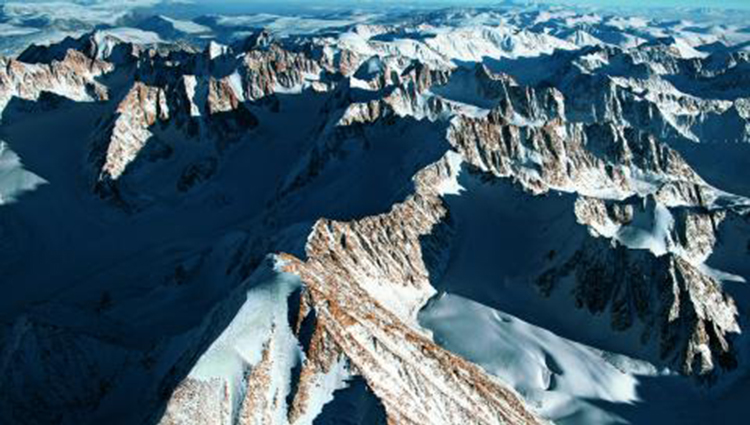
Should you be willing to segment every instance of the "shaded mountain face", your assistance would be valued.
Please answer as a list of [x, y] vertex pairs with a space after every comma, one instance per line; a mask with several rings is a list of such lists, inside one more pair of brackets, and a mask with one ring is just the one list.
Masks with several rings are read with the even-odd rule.
[[[159, 15], [136, 21], [138, 30], [103, 30], [26, 50], [16, 58], [0, 58], [0, 270], [4, 280], [0, 317], [0, 423], [309, 424], [504, 424], [661, 422], [701, 423], [718, 411], [739, 419], [748, 376], [746, 329], [750, 295], [743, 284], [750, 275], [750, 191], [747, 184], [750, 103], [746, 89], [750, 59], [737, 34], [719, 40], [688, 25], [551, 10], [450, 9], [426, 13], [374, 15], [366, 22], [329, 27], [320, 22], [353, 19], [342, 15], [293, 20], [311, 29], [303, 36], [272, 30], [240, 31], [272, 17], [207, 17], [186, 22]], [[241, 35], [231, 44], [188, 45], [178, 34], [209, 36], [218, 26]]]

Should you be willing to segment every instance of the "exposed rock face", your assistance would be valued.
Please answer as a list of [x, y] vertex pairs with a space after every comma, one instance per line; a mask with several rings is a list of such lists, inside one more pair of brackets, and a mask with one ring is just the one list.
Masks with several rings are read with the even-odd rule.
[[228, 394], [227, 383], [217, 380], [209, 382], [196, 381], [188, 379], [181, 383], [172, 395], [172, 405], [180, 405], [181, 409], [168, 408], [161, 419], [160, 424], [169, 425], [181, 424], [190, 422], [220, 424], [229, 423], [231, 404]]
[[516, 394], [469, 363], [438, 347], [414, 326], [415, 313], [433, 292], [423, 258], [435, 254], [422, 252], [420, 240], [431, 232], [446, 213], [436, 192], [435, 183], [446, 177], [447, 159], [416, 175], [417, 193], [386, 214], [348, 223], [323, 220], [317, 223], [307, 245], [307, 261], [289, 258], [286, 270], [300, 275], [305, 286], [303, 317], [314, 314], [315, 330], [302, 377], [317, 369], [327, 369], [338, 352], [346, 355], [357, 373], [361, 374], [385, 406], [389, 423], [459, 423], [467, 420], [476, 423], [539, 423], [539, 419], [525, 407]]
[[148, 129], [159, 120], [164, 121], [169, 119], [169, 108], [164, 90], [154, 87], [149, 87], [142, 83], [136, 83], [118, 106], [116, 112], [118, 116], [115, 121], [110, 142], [107, 148], [105, 160], [102, 170], [102, 174], [116, 180], [124, 171], [127, 165], [134, 160], [137, 155], [152, 135]]
[[[181, 191], [187, 191], [196, 183], [211, 178], [219, 165], [218, 159], [230, 144], [247, 136], [259, 123], [249, 104], [256, 103], [262, 107], [278, 108], [277, 93], [295, 93], [312, 86], [317, 90], [326, 90], [327, 82], [321, 81], [325, 66], [303, 54], [286, 50], [275, 44], [253, 48], [243, 53], [236, 58], [229, 54], [229, 47], [216, 54], [175, 51], [160, 52], [155, 50], [136, 51], [134, 59], [138, 64], [133, 75], [135, 81], [115, 109], [111, 117], [105, 121], [90, 156], [97, 175], [96, 189], [99, 194], [126, 204], [117, 182], [134, 162], [142, 156], [148, 143], [157, 150], [156, 157], [171, 156], [173, 151], [186, 148], [164, 143], [161, 133], [178, 130], [187, 139], [210, 140], [214, 148], [203, 147], [205, 157], [185, 165], [175, 186]], [[146, 157], [155, 157], [151, 151]]]
[[[484, 28], [471, 40], [445, 38], [472, 35], [468, 29], [409, 40], [408, 48], [388, 40], [406, 29], [360, 24], [348, 36], [364, 39], [337, 40], [325, 35], [279, 40], [264, 31], [230, 47], [211, 42], [204, 51], [174, 46], [138, 46], [99, 34], [27, 50], [19, 60], [0, 59], [0, 111], [16, 96], [34, 102], [48, 92], [76, 101], [101, 102], [87, 152], [95, 192], [125, 210], [136, 231], [170, 228], [129, 251], [131, 262], [120, 265], [120, 297], [74, 303], [86, 313], [45, 313], [82, 319], [65, 325], [25, 317], [0, 330], [0, 396], [0, 419], [45, 423], [112, 417], [111, 402], [146, 381], [137, 400], [146, 410], [126, 419], [164, 424], [312, 424], [357, 381], [378, 404], [377, 421], [393, 424], [540, 424], [546, 420], [509, 385], [479, 366], [442, 348], [416, 320], [452, 260], [450, 245], [461, 239], [448, 196], [465, 197], [461, 174], [489, 183], [509, 179], [524, 196], [569, 196], [573, 239], [549, 242], [544, 267], [519, 273], [524, 286], [568, 303], [560, 311], [577, 309], [606, 318], [614, 336], [637, 332], [641, 343], [631, 351], [658, 355], [659, 364], [708, 384], [743, 365], [739, 347], [743, 307], [724, 290], [726, 275], [744, 270], [716, 270], [707, 265], [717, 251], [743, 245], [750, 201], [714, 187], [701, 171], [711, 169], [678, 143], [702, 141], [721, 128], [738, 141], [748, 138], [750, 110], [742, 88], [748, 54], [686, 58], [671, 40], [626, 49], [603, 45], [580, 48], [546, 34], [503, 34]], [[473, 60], [543, 42], [560, 48], [543, 59], [557, 63], [553, 73], [515, 77]], [[132, 318], [145, 328], [156, 310], [186, 310], [196, 324], [166, 315], [158, 329], [166, 335], [130, 339]], [[287, 128], [304, 121], [315, 121], [294, 146], [273, 150], [267, 146], [289, 144]], [[386, 205], [361, 201], [383, 179]], [[83, 374], [91, 377], [67, 394], [65, 382]], [[142, 261], [150, 267], [140, 275], [121, 270]], [[75, 275], [82, 282], [103, 278], [84, 268]], [[364, 203], [368, 208], [325, 208], [335, 203]], [[727, 221], [740, 236], [724, 245]], [[596, 43], [580, 32], [569, 38], [579, 44]], [[401, 152], [414, 155], [403, 162], [382, 159]], [[184, 206], [189, 221], [171, 220]], [[733, 252], [729, 269], [746, 258]], [[109, 215], [113, 203], [95, 202]], [[246, 187], [225, 176], [251, 180]], [[690, 93], [684, 78], [701, 87]], [[415, 138], [424, 143], [400, 152]], [[364, 165], [339, 180], [336, 174]], [[41, 364], [42, 379], [29, 373]], [[225, 190], [240, 199], [235, 206]]]
[[[237, 95], [226, 81], [211, 78], [207, 81], [198, 82], [194, 76], [185, 76], [180, 84], [162, 87], [150, 86], [137, 81], [117, 107], [113, 121], [103, 132], [107, 138], [97, 143], [100, 148], [107, 148], [101, 169], [101, 178], [116, 180], [122, 175], [128, 165], [133, 162], [149, 140], [155, 137], [152, 131], [159, 122], [163, 128], [173, 122], [179, 127], [183, 127], [187, 137], [208, 133], [220, 143], [216, 148], [221, 149], [225, 144], [240, 137], [242, 133], [257, 125], [257, 120], [238, 99]], [[204, 93], [197, 92], [199, 84], [206, 84]]]
[[625, 331], [641, 321], [644, 325], [640, 340], [645, 344], [656, 340], [661, 359], [678, 366], [684, 374], [706, 375], [720, 367], [727, 370], [734, 369], [737, 361], [728, 338], [730, 334], [739, 332], [736, 307], [733, 300], [722, 292], [721, 284], [678, 256], [672, 254], [656, 257], [646, 251], [631, 251], [621, 245], [613, 249], [606, 240], [598, 239], [586, 244], [561, 266], [550, 269], [540, 276], [538, 282], [544, 295], [567, 287], [561, 281], [572, 276], [575, 283], [572, 291], [577, 306], [588, 310], [593, 314], [610, 314], [612, 329]]
[[145, 50], [144, 46], [127, 42], [109, 33], [102, 31], [95, 31], [76, 38], [68, 37], [57, 43], [49, 46], [41, 45], [31, 45], [18, 56], [19, 60], [26, 63], [41, 64], [62, 60], [69, 50], [77, 51], [93, 61], [102, 61], [115, 64], [120, 64], [134, 61], [141, 51]]
[[[304, 354], [286, 404], [278, 402], [283, 395], [269, 373], [274, 363], [275, 338], [271, 336], [263, 346], [262, 359], [249, 370], [249, 386], [238, 408], [243, 422], [257, 423], [307, 423], [318, 384], [345, 363], [349, 374], [362, 377], [384, 406], [389, 423], [457, 423], [465, 421], [484, 423], [532, 423], [540, 421], [509, 388], [435, 345], [415, 323], [416, 313], [435, 292], [429, 281], [447, 261], [446, 250], [452, 237], [449, 214], [438, 190], [446, 180], [455, 179], [461, 162], [494, 178], [512, 178], [534, 195], [560, 190], [580, 193], [575, 212], [579, 222], [601, 237], [591, 237], [568, 258], [559, 258], [535, 280], [545, 296], [565, 287], [562, 282], [572, 277], [574, 305], [596, 315], [608, 312], [614, 332], [642, 326], [642, 344], [655, 346], [664, 362], [687, 374], [710, 376], [716, 370], [731, 370], [737, 364], [730, 336], [739, 332], [735, 302], [722, 291], [720, 283], [696, 267], [707, 258], [716, 242], [715, 227], [725, 213], [706, 209], [717, 196], [677, 152], [650, 134], [615, 122], [567, 123], [564, 95], [555, 89], [537, 89], [519, 86], [511, 77], [493, 74], [481, 66], [474, 71], [478, 96], [498, 105], [482, 117], [463, 115], [461, 106], [439, 96], [441, 85], [450, 84], [451, 72], [432, 72], [425, 66], [410, 67], [392, 79], [387, 67], [373, 69], [370, 90], [383, 95], [359, 104], [347, 85], [339, 88], [327, 109], [344, 108], [333, 133], [323, 133], [322, 148], [301, 175], [312, 181], [338, 149], [330, 134], [357, 134], [356, 128], [381, 125], [402, 116], [441, 121], [441, 115], [454, 116], [446, 136], [456, 151], [416, 174], [414, 194], [384, 214], [346, 222], [323, 219], [317, 222], [308, 238], [305, 261], [283, 253], [280, 257], [284, 271], [300, 276], [302, 284], [296, 309], [290, 310], [292, 330]], [[675, 221], [670, 230], [670, 251], [665, 255], [630, 248], [612, 240], [617, 229], [630, 225], [645, 212], [654, 214], [656, 204], [670, 207]], [[281, 196], [293, 196], [301, 181], [297, 180]], [[647, 208], [636, 200], [643, 195], [650, 200]], [[463, 394], [460, 401], [450, 394]]]
[[[279, 259], [282, 269], [299, 276], [303, 285], [297, 296], [296, 309], [290, 310], [291, 328], [305, 353], [292, 392], [285, 396], [278, 381], [290, 372], [279, 359], [285, 356], [276, 351], [281, 340], [274, 336], [279, 330], [274, 330], [263, 345], [261, 358], [249, 371], [245, 381], [248, 387], [236, 410], [240, 424], [309, 423], [313, 413], [310, 399], [319, 398], [320, 383], [343, 363], [351, 375], [363, 377], [368, 386], [383, 404], [389, 423], [456, 423], [460, 422], [529, 424], [543, 422], [525, 406], [516, 393], [472, 364], [438, 347], [416, 323], [416, 313], [434, 293], [424, 261], [441, 257], [445, 247], [438, 243], [421, 245], [426, 237], [440, 237], [431, 233], [443, 231], [437, 224], [446, 219], [446, 212], [436, 188], [455, 173], [447, 158], [422, 171], [415, 177], [416, 193], [388, 213], [350, 222], [322, 220], [315, 224], [306, 247], [307, 261], [283, 253]], [[184, 408], [203, 398], [195, 392], [211, 387], [211, 402], [221, 406], [221, 384], [187, 379], [172, 397], [164, 424], [190, 411]], [[180, 401], [186, 393], [191, 401]], [[289, 405], [280, 401], [286, 397]]]
[[[499, 177], [513, 176], [536, 193], [547, 192], [550, 188], [563, 189], [587, 193], [610, 190], [620, 196], [634, 193], [638, 184], [634, 177], [639, 174], [660, 180], [684, 180], [688, 182], [701, 182], [675, 151], [663, 144], [657, 143], [653, 137], [634, 129], [620, 127], [614, 124], [569, 124], [557, 118], [539, 126], [513, 123], [512, 117], [516, 110], [511, 108], [505, 111], [495, 109], [485, 118], [465, 118], [454, 123], [449, 137], [468, 162]], [[528, 110], [533, 111], [537, 108], [531, 103]]]
[[[723, 292], [720, 283], [695, 266], [707, 258], [716, 242], [716, 227], [724, 215], [722, 211], [711, 212], [705, 208], [703, 192], [712, 191], [676, 152], [646, 133], [610, 124], [566, 124], [558, 117], [541, 126], [515, 124], [508, 117], [520, 116], [532, 121], [538, 110], [552, 110], [563, 102], [559, 93], [552, 107], [539, 106], [532, 91], [519, 106], [492, 110], [486, 118], [465, 118], [454, 123], [449, 138], [468, 163], [497, 177], [512, 177], [535, 194], [555, 190], [573, 191], [590, 196], [611, 196], [625, 198], [642, 192], [643, 178], [658, 184], [648, 214], [655, 214], [654, 201], [676, 206], [671, 231], [675, 236], [668, 239], [668, 254], [632, 250], [601, 238], [589, 241], [566, 262], [542, 274], [537, 281], [547, 295], [567, 277], [575, 278], [574, 297], [579, 308], [586, 308], [593, 314], [611, 313], [613, 330], [629, 329], [637, 319], [647, 324], [642, 340], [645, 344], [658, 332], [661, 357], [675, 365], [686, 374], [709, 374], [718, 364], [731, 369], [736, 361], [726, 335], [740, 332], [734, 301]], [[576, 215], [580, 223], [609, 238], [634, 221], [634, 209], [645, 209], [637, 204], [584, 197], [576, 201]]]
[[550, 69], [540, 83], [553, 85], [565, 94], [568, 118], [575, 121], [594, 122], [603, 121], [628, 122], [633, 126], [646, 130], [663, 139], [683, 139], [705, 143], [722, 143], [748, 140], [747, 115], [742, 105], [748, 93], [740, 88], [745, 76], [740, 70], [747, 66], [747, 53], [734, 53], [720, 60], [721, 55], [713, 55], [706, 58], [685, 58], [675, 54], [671, 47], [657, 43], [644, 45], [637, 49], [624, 49], [608, 46], [592, 46], [573, 52], [556, 52], [554, 56], [562, 65], [557, 69]]
[[[641, 339], [648, 340], [658, 329], [660, 341], [659, 346], [661, 358], [672, 358], [685, 374], [706, 374], [719, 365], [728, 369], [734, 368], [737, 360], [727, 338], [730, 333], [739, 333], [738, 311], [733, 299], [723, 292], [721, 283], [697, 267], [709, 257], [717, 242], [718, 228], [727, 212], [678, 207], [671, 210], [673, 222], [666, 237], [668, 253], [654, 257], [651, 252], [633, 253], [623, 245], [606, 251], [609, 257], [601, 255], [603, 242], [597, 242], [576, 253], [570, 261], [559, 268], [547, 272], [538, 280], [546, 292], [551, 291], [562, 275], [576, 274], [578, 285], [574, 290], [578, 304], [594, 312], [603, 313], [607, 305], [612, 305], [612, 326], [624, 330], [632, 325], [635, 317], [647, 324]], [[627, 203], [606, 203], [598, 200], [580, 199], [576, 206], [576, 213], [580, 221], [605, 234], [613, 234], [613, 229], [624, 228], [633, 221], [634, 211], [636, 215], [653, 212], [654, 202], [639, 204]]]
[[0, 112], [4, 111], [11, 98], [15, 96], [27, 100], [37, 100], [43, 92], [48, 92], [77, 101], [102, 101], [108, 99], [108, 92], [105, 86], [95, 80], [95, 78], [113, 69], [108, 63], [90, 59], [75, 50], [68, 50], [62, 59], [43, 64], [29, 64], [14, 59], [0, 58]]
[[300, 88], [309, 79], [318, 79], [323, 68], [317, 62], [300, 53], [286, 51], [277, 45], [273, 45], [266, 50], [252, 50], [244, 56], [240, 71], [244, 76], [244, 85], [246, 98], [252, 100], [258, 100], [277, 92], [292, 91]]

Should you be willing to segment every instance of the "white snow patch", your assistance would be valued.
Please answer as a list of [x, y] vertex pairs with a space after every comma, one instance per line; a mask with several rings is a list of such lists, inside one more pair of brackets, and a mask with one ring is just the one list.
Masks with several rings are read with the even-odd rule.
[[191, 21], [174, 19], [166, 16], [161, 15], [160, 18], [170, 23], [177, 30], [184, 33], [191, 34], [196, 34], [211, 33], [211, 28], [196, 23]]
[[31, 172], [25, 170], [19, 157], [9, 148], [5, 142], [0, 141], [0, 205], [14, 201], [17, 196], [24, 192], [31, 191], [35, 189], [39, 185], [47, 183], [44, 179]]
[[185, 85], [186, 94], [190, 102], [190, 115], [194, 117], [201, 116], [201, 112], [199, 106], [196, 104], [197, 82], [196, 76], [188, 75], [183, 77], [183, 81]]
[[412, 285], [406, 285], [401, 282], [383, 282], [373, 279], [363, 278], [358, 279], [358, 283], [368, 294], [382, 305], [408, 323], [416, 323], [416, 319], [420, 308], [424, 305], [426, 301], [436, 293], [435, 289], [428, 285], [420, 288]]
[[241, 102], [244, 102], [246, 99], [241, 76], [238, 71], [234, 71], [228, 78], [228, 82], [234, 93]]
[[[245, 302], [230, 324], [201, 357], [189, 374], [189, 378], [207, 382], [217, 379], [225, 381], [230, 392], [229, 396], [235, 409], [239, 409], [246, 387], [245, 380], [247, 371], [260, 362], [266, 344], [271, 344], [273, 355], [270, 375], [272, 379], [268, 389], [273, 393], [267, 396], [269, 400], [273, 398], [273, 394], [287, 394], [291, 391], [291, 375], [293, 367], [301, 361], [303, 354], [295, 337], [288, 324], [287, 313], [287, 298], [301, 283], [296, 275], [278, 272], [271, 280], [250, 288]], [[282, 401], [274, 413], [276, 417], [274, 423], [286, 423], [285, 405]]]
[[439, 183], [438, 192], [441, 196], [448, 195], [459, 195], [464, 189], [459, 182], [458, 179], [463, 161], [463, 157], [458, 153], [454, 151], [448, 151], [446, 154], [446, 158], [448, 169], [450, 173], [449, 178], [443, 180]]
[[300, 285], [298, 278], [292, 275], [280, 274], [272, 281], [251, 289], [247, 293], [247, 299], [230, 324], [213, 344], [201, 357], [189, 376], [197, 379], [208, 380], [215, 377], [240, 376], [244, 365], [255, 365], [261, 360], [262, 350], [273, 325], [279, 326], [275, 331], [278, 339], [297, 344], [288, 326], [283, 326], [286, 320], [286, 300], [289, 294]]
[[212, 60], [225, 54], [229, 51], [228, 47], [214, 41], [210, 41], [206, 49], [209, 59]]
[[[656, 202], [653, 207], [653, 215], [650, 208], [646, 208], [646, 211], [640, 211], [636, 210], [633, 220], [630, 224], [621, 227], [613, 237], [622, 244], [632, 249], [646, 249], [652, 252], [657, 256], [663, 255], [670, 251], [673, 244], [671, 237], [671, 230], [674, 225], [674, 220], [668, 208]], [[654, 201], [650, 198], [650, 204]]]
[[657, 373], [651, 364], [624, 356], [605, 352], [568, 340], [542, 328], [530, 324], [510, 315], [453, 294], [445, 294], [430, 302], [420, 314], [420, 323], [432, 331], [435, 341], [440, 345], [483, 367], [487, 372], [500, 378], [514, 388], [542, 415], [553, 420], [575, 417], [580, 418], [577, 423], [616, 423], [618, 417], [596, 406], [595, 401], [630, 404], [637, 402], [637, 375], [653, 375]]
[[98, 31], [99, 34], [111, 36], [125, 42], [129, 42], [135, 44], [145, 45], [162, 43], [163, 41], [156, 33], [128, 27], [118, 27], [120, 28], [115, 28]]

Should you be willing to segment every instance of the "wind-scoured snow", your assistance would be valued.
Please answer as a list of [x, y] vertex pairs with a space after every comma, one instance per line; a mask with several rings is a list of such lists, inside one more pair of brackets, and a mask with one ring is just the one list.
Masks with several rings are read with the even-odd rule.
[[453, 294], [442, 294], [431, 301], [420, 313], [420, 323], [432, 331], [435, 342], [480, 365], [487, 371], [511, 385], [544, 416], [559, 424], [608, 424], [621, 423], [618, 415], [597, 407], [597, 402], [604, 402], [634, 405], [638, 400], [636, 375], [652, 375], [658, 373], [649, 363], [601, 351], [566, 339], [505, 313]]

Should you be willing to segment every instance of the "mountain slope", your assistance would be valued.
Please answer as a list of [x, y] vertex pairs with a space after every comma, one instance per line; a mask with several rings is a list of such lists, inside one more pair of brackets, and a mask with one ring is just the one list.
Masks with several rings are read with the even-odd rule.
[[[278, 16], [216, 17], [187, 21], [161, 16], [127, 22], [159, 34], [159, 39], [129, 30], [101, 30], [46, 46], [32, 46], [0, 69], [0, 271], [9, 283], [0, 310], [0, 421], [12, 423], [310, 424], [457, 423], [508, 424], [639, 422], [652, 407], [660, 422], [698, 422], [724, 405], [734, 421], [748, 373], [746, 329], [750, 298], [746, 289], [750, 204], [742, 164], [748, 126], [746, 53], [716, 49], [714, 36], [696, 37], [687, 25], [565, 11], [487, 8], [299, 19], [311, 28], [302, 36], [241, 28], [260, 21], [280, 24]], [[227, 44], [186, 45], [185, 34], [210, 36], [221, 25], [245, 36]], [[672, 388], [687, 394], [694, 417], [668, 417]]]

